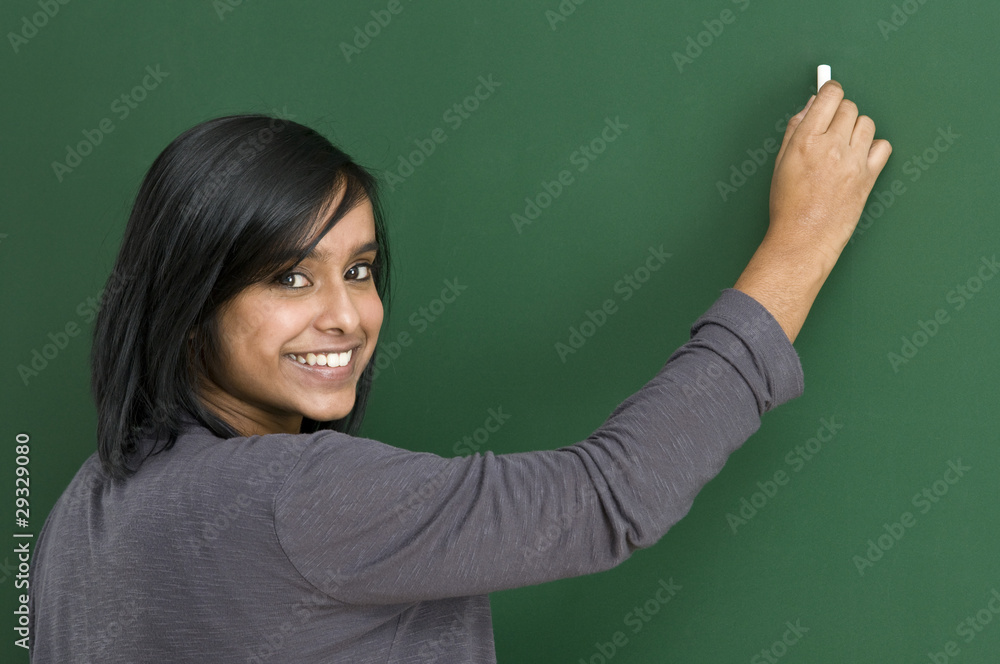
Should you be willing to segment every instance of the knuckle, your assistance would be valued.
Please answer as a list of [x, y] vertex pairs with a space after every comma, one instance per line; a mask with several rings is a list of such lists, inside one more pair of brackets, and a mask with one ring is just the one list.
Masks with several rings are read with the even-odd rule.
[[848, 112], [852, 114], [857, 114], [858, 108], [856, 104], [852, 101], [848, 99], [842, 99], [840, 107], [842, 111]]
[[823, 94], [828, 96], [842, 99], [845, 93], [842, 87], [838, 85], [824, 85], [820, 91], [818, 91], [818, 95]]

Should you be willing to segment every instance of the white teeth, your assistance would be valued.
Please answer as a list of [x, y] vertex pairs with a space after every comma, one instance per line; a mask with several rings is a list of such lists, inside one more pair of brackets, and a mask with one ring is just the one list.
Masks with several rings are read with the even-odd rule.
[[322, 366], [337, 367], [346, 366], [350, 361], [354, 349], [340, 353], [318, 354], [308, 353], [304, 356], [292, 354], [291, 357], [301, 364], [307, 364], [311, 366], [317, 365]]

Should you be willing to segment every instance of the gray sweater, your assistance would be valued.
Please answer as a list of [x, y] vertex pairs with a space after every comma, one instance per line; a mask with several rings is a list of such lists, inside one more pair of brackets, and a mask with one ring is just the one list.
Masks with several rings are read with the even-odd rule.
[[455, 663], [496, 662], [488, 592], [607, 570], [623, 562], [637, 549], [652, 546], [688, 512], [698, 491], [719, 472], [729, 455], [758, 429], [762, 413], [802, 393], [803, 377], [798, 355], [773, 317], [755, 299], [728, 288], [691, 328], [691, 337], [646, 385], [622, 402], [587, 440], [553, 450], [445, 458], [330, 431], [220, 439], [192, 421], [172, 449], [147, 457], [134, 477], [114, 483], [105, 478], [95, 453], [83, 465], [46, 519], [33, 555], [29, 605], [32, 661], [38, 664], [79, 662], [108, 663]]

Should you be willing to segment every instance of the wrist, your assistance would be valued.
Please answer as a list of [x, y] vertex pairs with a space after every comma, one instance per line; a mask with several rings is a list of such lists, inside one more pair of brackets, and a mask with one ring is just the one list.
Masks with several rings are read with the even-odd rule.
[[768, 310], [785, 332], [790, 341], [794, 342], [817, 295], [832, 268], [834, 261], [815, 250], [806, 251], [794, 250], [784, 245], [777, 245], [765, 238], [733, 287], [752, 297]]

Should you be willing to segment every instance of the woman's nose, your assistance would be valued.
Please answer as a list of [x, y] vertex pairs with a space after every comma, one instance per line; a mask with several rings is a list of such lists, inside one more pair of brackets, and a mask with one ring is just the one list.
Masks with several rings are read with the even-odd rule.
[[360, 321], [359, 313], [347, 286], [343, 284], [338, 284], [330, 287], [326, 293], [320, 298], [319, 305], [321, 309], [317, 318], [317, 326], [325, 331], [338, 330], [349, 334], [358, 328]]

